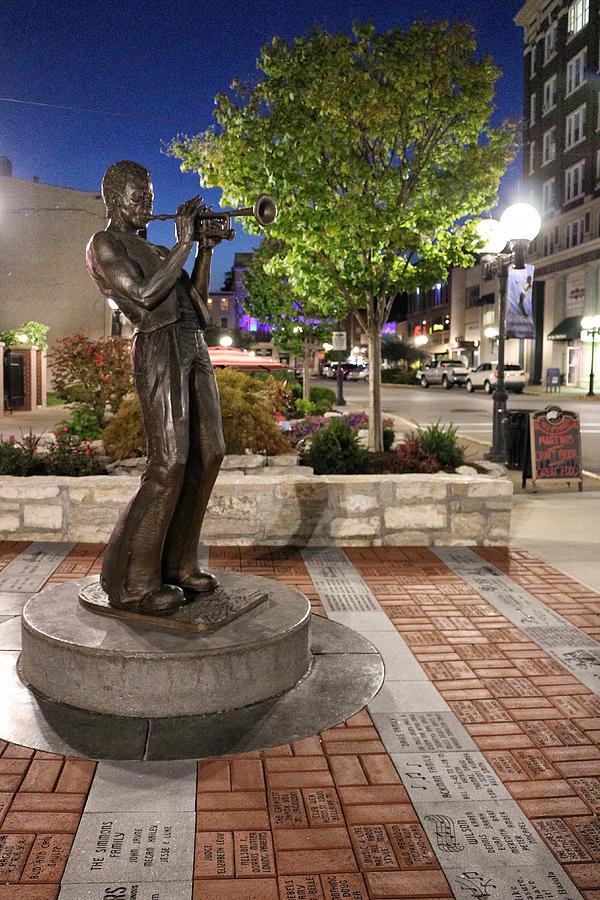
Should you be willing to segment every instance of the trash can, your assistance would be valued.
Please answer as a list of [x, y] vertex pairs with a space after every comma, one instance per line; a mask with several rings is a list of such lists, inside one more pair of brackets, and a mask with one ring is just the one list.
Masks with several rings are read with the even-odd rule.
[[506, 412], [505, 418], [507, 459], [506, 467], [510, 469], [522, 470], [526, 459], [527, 437], [529, 425], [529, 414], [534, 410], [513, 410]]

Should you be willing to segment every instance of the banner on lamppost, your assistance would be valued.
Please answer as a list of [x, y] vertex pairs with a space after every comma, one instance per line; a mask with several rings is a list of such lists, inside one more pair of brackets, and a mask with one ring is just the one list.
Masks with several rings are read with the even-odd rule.
[[508, 273], [507, 298], [506, 338], [533, 339], [535, 335], [533, 316], [532, 296], [534, 272], [534, 265], [526, 264], [524, 269], [517, 269], [511, 266]]
[[347, 349], [347, 336], [345, 331], [333, 331], [332, 334], [332, 344], [333, 350], [339, 351], [343, 351]]

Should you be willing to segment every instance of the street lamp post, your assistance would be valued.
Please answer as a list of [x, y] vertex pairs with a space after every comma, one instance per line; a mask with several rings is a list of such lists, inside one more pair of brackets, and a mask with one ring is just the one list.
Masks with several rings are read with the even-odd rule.
[[536, 210], [528, 204], [516, 203], [507, 208], [498, 221], [491, 219], [481, 220], [478, 224], [478, 230], [483, 246], [480, 252], [485, 256], [491, 257], [491, 263], [498, 278], [499, 292], [498, 355], [496, 384], [493, 396], [493, 422], [492, 445], [486, 456], [488, 460], [502, 463], [506, 461], [505, 421], [508, 396], [505, 387], [506, 300], [509, 269], [513, 265], [517, 270], [525, 267], [524, 254], [529, 244], [538, 234], [541, 226], [541, 219]]
[[588, 337], [591, 336], [592, 341], [590, 370], [589, 381], [589, 388], [587, 394], [588, 397], [595, 396], [594, 387], [594, 360], [595, 338], [600, 332], [600, 315], [582, 317], [581, 324], [582, 331], [586, 332]]

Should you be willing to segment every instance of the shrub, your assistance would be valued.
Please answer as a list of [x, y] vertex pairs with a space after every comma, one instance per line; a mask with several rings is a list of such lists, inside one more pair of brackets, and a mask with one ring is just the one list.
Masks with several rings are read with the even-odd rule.
[[299, 398], [294, 401], [295, 412], [298, 417], [306, 417], [315, 415], [317, 411], [317, 405], [309, 400], [306, 400], [302, 398]]
[[45, 472], [51, 475], [82, 476], [100, 474], [103, 470], [89, 444], [67, 430], [55, 431], [55, 440], [49, 447], [43, 461]]
[[60, 398], [69, 404], [83, 404], [93, 411], [98, 423], [102, 423], [106, 406], [116, 412], [123, 399], [133, 388], [129, 342], [113, 338], [91, 341], [80, 332], [66, 337], [54, 344], [48, 358], [53, 377], [54, 390]]
[[336, 417], [331, 419], [327, 428], [323, 428], [314, 435], [310, 447], [303, 455], [302, 461], [306, 464], [312, 466], [316, 474], [358, 474], [364, 472], [367, 466], [368, 452], [360, 445], [356, 432], [349, 425], [345, 417]]
[[419, 435], [424, 453], [436, 456], [443, 469], [454, 469], [464, 463], [464, 448], [457, 443], [457, 429], [454, 425], [442, 426], [439, 421], [423, 429], [419, 429]]
[[136, 393], [132, 397], [125, 399], [102, 433], [102, 438], [108, 453], [112, 459], [118, 459], [140, 457], [146, 453], [146, 440], [139, 401]]
[[391, 450], [395, 439], [395, 432], [393, 427], [389, 426], [383, 426], [383, 449], [385, 453]]
[[[270, 382], [257, 379], [233, 369], [222, 369], [215, 373], [219, 388], [226, 452], [232, 454], [242, 454], [248, 451], [275, 455], [291, 451], [291, 445], [276, 424], [275, 416], [280, 415], [277, 411], [280, 382]], [[146, 443], [139, 400], [136, 395], [125, 400], [116, 414], [109, 422], [102, 435], [106, 447], [112, 459], [144, 456]]]
[[93, 409], [85, 404], [81, 404], [74, 408], [71, 418], [58, 423], [58, 427], [67, 427], [69, 432], [74, 435], [83, 440], [94, 440], [102, 436], [102, 430]]
[[381, 383], [404, 384], [408, 384], [415, 383], [416, 379], [416, 371], [412, 369], [407, 370], [398, 368], [381, 369]]
[[369, 470], [374, 474], [398, 474], [421, 473], [435, 473], [441, 469], [441, 465], [435, 456], [424, 452], [419, 435], [411, 435], [392, 451], [371, 454], [370, 459]]
[[233, 369], [225, 368], [216, 373], [220, 394], [226, 452], [232, 454], [242, 454], [248, 451], [274, 455], [290, 452], [292, 446], [275, 423], [272, 407], [268, 392], [260, 381]]
[[8, 439], [0, 438], [0, 475], [26, 476], [43, 473], [42, 458], [37, 449], [42, 435], [35, 435], [30, 431], [28, 435], [22, 435], [18, 441], [13, 434]]
[[0, 439], [0, 475], [28, 476], [45, 474], [75, 476], [100, 474], [103, 470], [90, 445], [69, 432], [68, 429], [63, 428], [54, 433], [54, 440], [43, 453], [39, 446], [42, 435], [35, 435], [31, 432], [17, 440], [13, 435], [6, 439]]
[[325, 412], [332, 410], [335, 405], [336, 397], [336, 393], [329, 387], [310, 387], [309, 399], [316, 407], [317, 414], [321, 415]]

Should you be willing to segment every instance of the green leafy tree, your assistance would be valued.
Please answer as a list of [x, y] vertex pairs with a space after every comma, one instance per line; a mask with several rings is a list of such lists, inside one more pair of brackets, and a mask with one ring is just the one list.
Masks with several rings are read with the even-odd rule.
[[334, 322], [326, 318], [331, 306], [326, 300], [319, 303], [319, 298], [305, 298], [295, 289], [288, 278], [285, 264], [286, 248], [283, 242], [268, 237], [253, 255], [251, 264], [245, 276], [245, 285], [248, 295], [244, 301], [244, 311], [271, 327], [273, 344], [281, 349], [303, 357], [303, 398], [308, 401], [310, 394], [310, 375], [314, 353], [332, 333]]
[[335, 306], [354, 312], [369, 341], [370, 449], [379, 450], [382, 444], [380, 374], [381, 333], [397, 293], [427, 287], [445, 279], [450, 265], [471, 266], [477, 241], [473, 226], [456, 227], [463, 217], [478, 214], [494, 204], [499, 180], [515, 151], [517, 127], [513, 122], [491, 127], [495, 83], [500, 73], [488, 56], [477, 57], [473, 29], [466, 25], [414, 22], [406, 31], [399, 27], [379, 35], [373, 26], [356, 24], [351, 35], [314, 31], [289, 43], [277, 37], [260, 52], [258, 76], [251, 85], [234, 80], [231, 91], [216, 97], [215, 113], [218, 125], [197, 136], [173, 140], [170, 151], [182, 161], [182, 168], [197, 171], [204, 186], [222, 186], [225, 202], [245, 206], [264, 190], [274, 195], [281, 211], [269, 234], [285, 243], [285, 271], [295, 290], [305, 297], [327, 296]]
[[381, 343], [381, 355], [382, 359], [397, 365], [401, 362], [406, 370], [412, 364], [423, 360], [427, 353], [421, 348], [415, 346], [407, 341], [393, 337], [383, 335]]
[[6, 349], [19, 346], [26, 343], [44, 350], [48, 347], [47, 334], [50, 327], [36, 321], [29, 321], [16, 328], [5, 331], [0, 333], [0, 342], [4, 343]]

